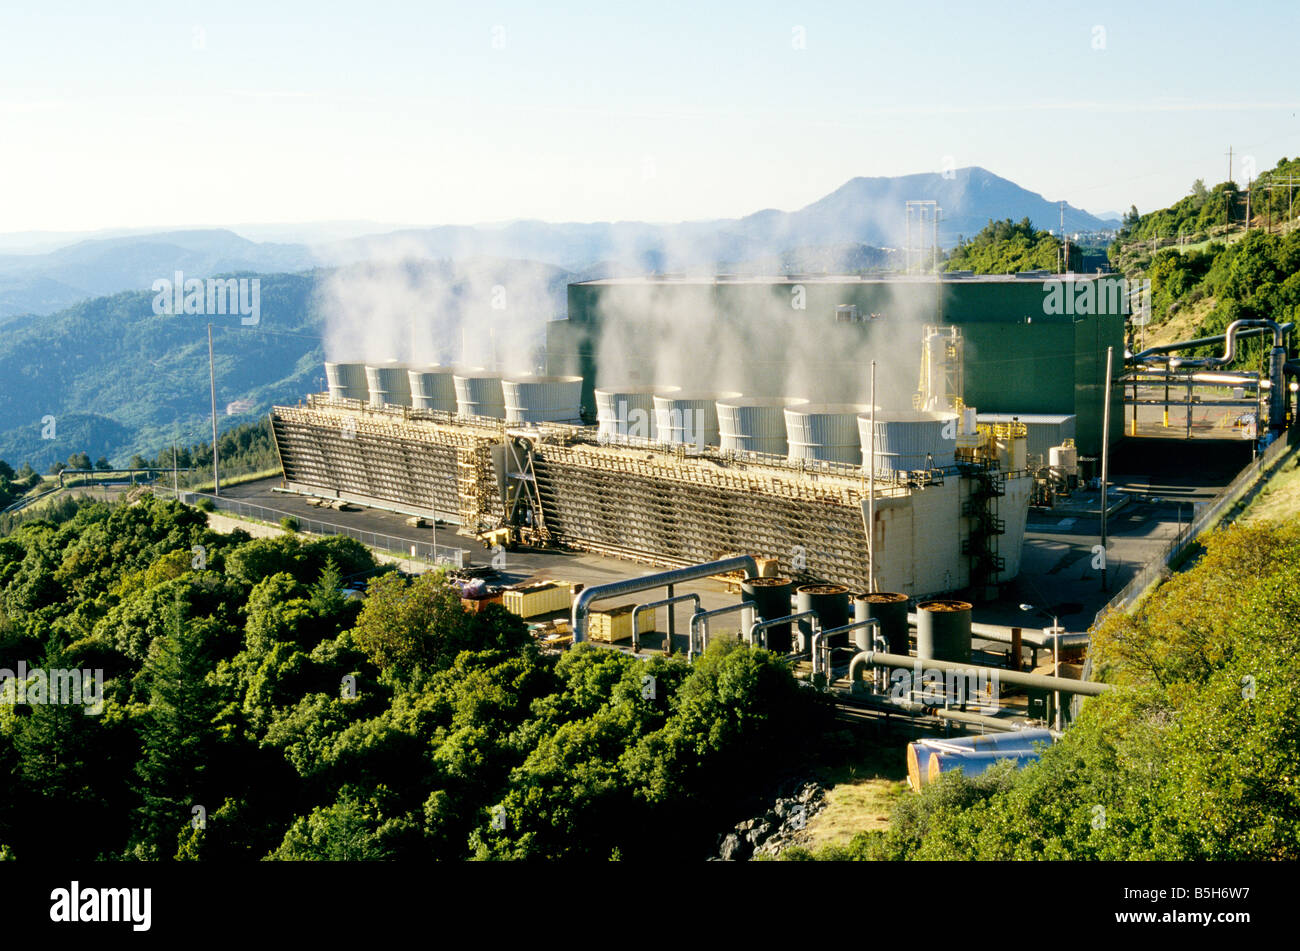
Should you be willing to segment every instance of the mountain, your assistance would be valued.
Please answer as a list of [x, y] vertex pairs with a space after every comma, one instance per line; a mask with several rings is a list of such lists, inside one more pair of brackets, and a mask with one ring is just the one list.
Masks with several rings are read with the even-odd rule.
[[314, 266], [317, 260], [307, 246], [254, 242], [225, 229], [142, 234], [84, 240], [43, 254], [0, 254], [0, 320], [19, 314], [56, 312], [76, 302], [129, 289], [147, 289], [158, 279], [172, 279], [176, 270], [188, 277], [204, 278], [223, 273], [254, 271], [264, 273], [303, 270]]
[[[814, 203], [792, 212], [767, 209], [739, 218], [670, 223], [625, 222], [559, 223], [523, 220], [499, 224], [406, 229], [338, 238], [326, 236], [354, 234], [362, 223], [340, 222], [313, 230], [303, 225], [248, 229], [264, 236], [298, 234], [315, 236], [313, 244], [255, 241], [229, 230], [209, 229], [91, 238], [44, 253], [0, 254], [0, 320], [26, 313], [49, 314], [87, 298], [146, 288], [179, 270], [197, 279], [232, 272], [274, 273], [350, 265], [360, 261], [425, 258], [461, 261], [474, 258], [522, 259], [584, 274], [600, 263], [621, 272], [697, 271], [749, 262], [812, 260], [825, 263], [884, 260], [883, 249], [903, 246], [907, 229], [905, 203], [909, 200], [937, 200], [941, 209], [939, 243], [946, 248], [978, 232], [990, 219], [1027, 217], [1040, 229], [1057, 229], [1060, 213], [1058, 204], [979, 167], [968, 167], [950, 172], [853, 179]], [[1066, 204], [1065, 225], [1069, 232], [1113, 229], [1113, 223]], [[0, 248], [50, 239], [44, 232], [0, 237]], [[825, 253], [831, 248], [866, 248], [849, 256]]]
[[[939, 245], [949, 248], [960, 236], [972, 237], [992, 219], [1028, 217], [1038, 230], [1059, 230], [1061, 206], [977, 166], [942, 173], [928, 173], [896, 177], [854, 178], [829, 195], [793, 213], [763, 212], [741, 219], [742, 226], [757, 233], [780, 234], [788, 245], [850, 242], [894, 246], [905, 243], [907, 230], [907, 200], [935, 200], [940, 208]], [[1067, 232], [1104, 230], [1108, 223], [1068, 204], [1064, 208], [1064, 224]], [[919, 219], [914, 217], [913, 228], [919, 228]]]
[[[0, 327], [0, 460], [30, 463], [39, 472], [79, 451], [123, 465], [135, 452], [151, 457], [174, 441], [189, 444], [210, 438], [207, 317], [154, 314], [152, 291], [129, 291], [81, 302], [54, 315], [17, 317]], [[213, 316], [217, 411], [241, 400], [242, 412], [218, 419], [222, 429], [258, 418], [274, 403], [295, 402], [306, 394], [324, 389], [322, 366], [327, 329], [342, 339], [380, 339], [386, 317], [409, 336], [413, 313], [420, 312], [422, 328], [432, 337], [441, 326], [445, 340], [431, 342], [446, 349], [463, 345], [459, 334], [445, 329], [455, 322], [479, 328], [489, 325], [480, 302], [499, 286], [508, 300], [520, 302], [516, 311], [502, 311], [494, 325], [498, 338], [521, 339], [536, 348], [544, 338], [545, 321], [564, 311], [570, 272], [518, 260], [481, 260], [458, 263], [413, 260], [400, 264], [400, 275], [411, 293], [386, 309], [354, 314], [349, 304], [380, 294], [397, 272], [367, 268], [319, 269], [310, 273], [260, 275], [260, 321], [245, 327], [238, 316]], [[338, 288], [354, 288], [357, 295], [340, 309]]]
[[[800, 248], [863, 245], [878, 249], [904, 245], [907, 231], [906, 201], [917, 199], [937, 200], [941, 209], [939, 239], [944, 248], [955, 244], [959, 236], [976, 234], [991, 219], [1028, 217], [1040, 229], [1058, 229], [1061, 206], [977, 166], [945, 174], [931, 173], [894, 177], [854, 178], [820, 200], [791, 213], [768, 208], [742, 218], [663, 224], [638, 222], [556, 223], [518, 221], [498, 226], [452, 226], [368, 236], [315, 249], [324, 259], [357, 260], [405, 247], [430, 256], [456, 259], [466, 254], [526, 258], [581, 272], [600, 260], [653, 270], [690, 270], [731, 262], [786, 256]], [[1064, 222], [1068, 232], [1106, 230], [1111, 224], [1067, 203]]]

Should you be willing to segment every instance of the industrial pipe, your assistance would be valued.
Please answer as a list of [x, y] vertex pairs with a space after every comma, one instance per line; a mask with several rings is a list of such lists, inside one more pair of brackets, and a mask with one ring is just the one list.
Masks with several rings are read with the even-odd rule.
[[691, 616], [687, 658], [692, 661], [696, 653], [695, 646], [698, 632], [700, 636], [700, 653], [707, 649], [708, 621], [716, 617], [745, 610], [750, 607], [750, 602], [743, 602], [708, 611], [698, 611]]
[[[853, 631], [868, 628], [874, 628], [873, 634], [878, 634], [880, 630], [880, 620], [875, 617], [861, 621], [857, 621], [834, 628], [815, 632], [812, 637], [812, 671], [814, 675], [818, 672], [819, 640], [823, 643], [827, 643], [826, 639], [833, 635], [846, 634]], [[828, 675], [828, 682], [831, 672], [830, 654], [832, 649], [828, 646], [826, 650], [826, 660], [824, 673]]]
[[781, 617], [757, 621], [750, 626], [749, 635], [749, 642], [754, 645], [758, 633], [763, 632], [772, 627], [785, 623], [794, 623], [803, 619], [809, 619], [819, 628], [820, 622], [817, 612], [812, 610], [796, 613]]
[[[1087, 646], [1090, 641], [1090, 634], [1084, 632], [1055, 635], [1044, 632], [1038, 633], [1031, 629], [1022, 629], [1021, 637], [1023, 645], [1034, 648], [1049, 648], [1056, 642], [1061, 648]], [[972, 634], [975, 638], [1003, 643], [1012, 643], [1012, 627], [972, 622], [971, 628]], [[918, 621], [917, 613], [908, 613], [908, 623], [915, 626]]]
[[966, 725], [978, 726], [983, 729], [991, 729], [1010, 733], [1022, 730], [1028, 721], [1005, 718], [946, 708], [936, 708], [933, 712], [933, 716], [949, 721]]
[[[632, 615], [632, 649], [634, 653], [639, 652], [639, 636], [638, 619], [641, 611], [668, 606], [671, 611], [671, 606], [690, 600], [694, 600], [695, 608], [694, 614], [698, 614], [701, 610], [701, 601], [699, 595], [694, 593], [687, 594], [668, 598], [653, 602], [635, 605]], [[667, 646], [671, 652], [671, 642]]]
[[1274, 337], [1274, 347], [1284, 347], [1283, 338], [1295, 325], [1290, 322], [1279, 324], [1271, 320], [1250, 319], [1233, 321], [1223, 334], [1152, 347], [1128, 358], [1126, 362], [1131, 364], [1146, 362], [1165, 354], [1219, 342], [1226, 341], [1226, 354], [1221, 357], [1179, 361], [1179, 366], [1223, 366], [1235, 359], [1235, 341], [1237, 337], [1252, 336], [1271, 329]]
[[939, 739], [926, 739], [921, 742], [934, 749], [942, 749], [949, 752], [973, 752], [1000, 749], [1034, 749], [1037, 743], [1051, 744], [1056, 738], [1051, 730], [1044, 728], [1033, 728], [1015, 731], [1009, 734], [985, 735], [971, 735]]
[[644, 591], [708, 577], [736, 570], [743, 570], [752, 577], [759, 573], [753, 556], [744, 555], [594, 586], [584, 589], [574, 601], [572, 612], [573, 643], [576, 644], [586, 640], [590, 608], [594, 602], [633, 594]]
[[995, 764], [1004, 760], [1010, 760], [1016, 763], [1016, 769], [1040, 759], [1040, 753], [1025, 749], [1014, 749], [1003, 751], [983, 751], [948, 752], [938, 749], [933, 749], [928, 761], [927, 776], [927, 784], [937, 781], [941, 774], [961, 769], [967, 777], [979, 775]]
[[1001, 668], [883, 653], [875, 651], [864, 651], [855, 655], [850, 662], [849, 675], [850, 684], [854, 683], [856, 670], [861, 666], [876, 666], [899, 669], [913, 669], [963, 672], [984, 670], [996, 676], [999, 682], [1009, 684], [1084, 696], [1097, 696], [1112, 689], [1112, 685], [1101, 683], [1012, 671]]

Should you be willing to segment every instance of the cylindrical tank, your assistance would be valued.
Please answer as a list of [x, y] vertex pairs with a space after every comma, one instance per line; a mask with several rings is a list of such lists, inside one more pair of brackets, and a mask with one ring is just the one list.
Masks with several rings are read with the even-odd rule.
[[917, 604], [917, 657], [923, 659], [933, 659], [957, 662], [969, 662], [971, 657], [971, 617], [972, 605], [968, 602], [952, 600], [933, 600]]
[[1027, 441], [1025, 436], [1014, 432], [1008, 433], [1004, 432], [996, 436], [995, 440], [1000, 465], [1004, 471], [1018, 471], [1026, 468], [1028, 464]]
[[551, 422], [577, 425], [581, 423], [581, 393], [583, 380], [581, 376], [557, 376], [521, 375], [504, 378], [501, 383], [507, 423], [517, 424]]
[[979, 775], [998, 762], [1009, 760], [1015, 763], [1017, 768], [1039, 760], [1039, 753], [1030, 750], [980, 751], [949, 751], [936, 749], [931, 752], [927, 768], [927, 782], [936, 782], [941, 774], [959, 769], [968, 777]]
[[783, 456], [787, 454], [787, 438], [784, 412], [785, 408], [806, 404], [808, 400], [797, 398], [773, 397], [741, 397], [727, 400], [719, 400], [716, 405], [721, 449], [741, 452], [755, 452]]
[[[799, 586], [796, 590], [796, 612], [816, 611], [822, 631], [846, 625], [850, 614], [850, 593], [847, 587], [837, 584], [810, 584]], [[805, 652], [811, 648], [812, 624], [807, 620], [800, 620], [799, 627], [804, 639], [803, 648]], [[832, 647], [841, 647], [849, 645], [847, 632], [832, 636], [828, 644]]]
[[[859, 622], [871, 619], [879, 620], [880, 628], [888, 646], [888, 652], [904, 656], [909, 653], [908, 595], [895, 592], [873, 592], [856, 595], [854, 599], [854, 621]], [[873, 649], [870, 640], [870, 628], [854, 630], [854, 644], [861, 650]]]
[[735, 392], [709, 392], [677, 390], [669, 393], [656, 393], [654, 397], [656, 437], [661, 442], [690, 445], [700, 448], [720, 445], [716, 405], [718, 401], [734, 399], [742, 394]]
[[909, 783], [914, 790], [919, 791], [929, 780], [929, 763], [934, 750], [921, 741], [915, 741], [908, 744], [906, 756]]
[[862, 451], [857, 418], [861, 413], [870, 411], [870, 405], [851, 403], [810, 403], [784, 409], [789, 457], [793, 462], [798, 460], [825, 461], [862, 465]]
[[1078, 456], [1077, 447], [1071, 443], [1049, 448], [1049, 465], [1063, 476], [1071, 480], [1076, 479], [1078, 475]]
[[408, 370], [408, 379], [412, 408], [439, 411], [453, 414], [457, 413], [457, 402], [454, 378], [455, 368], [450, 366], [431, 365], [423, 367], [413, 367]]
[[481, 368], [471, 368], [458, 371], [453, 376], [457, 399], [457, 412], [461, 417], [483, 417], [499, 419], [505, 419], [505, 409], [501, 375]]
[[369, 389], [365, 365], [358, 363], [347, 363], [325, 362], [325, 369], [330, 398], [334, 400], [351, 399], [369, 401]]
[[[755, 620], [770, 620], [789, 615], [791, 611], [791, 598], [794, 586], [791, 578], [780, 577], [776, 578], [753, 578], [743, 581], [741, 585], [742, 601], [753, 603], [753, 608], [744, 612], [746, 631]], [[786, 623], [767, 628], [764, 636], [767, 649], [779, 654], [790, 654], [794, 648], [791, 625]]]
[[654, 397], [656, 393], [663, 394], [672, 388], [649, 386], [624, 386], [626, 387], [597, 388], [594, 392], [597, 414], [598, 439], [609, 442], [634, 442], [640, 440], [651, 440], [655, 439], [654, 412]]
[[378, 364], [367, 364], [365, 370], [369, 392], [369, 402], [371, 406], [411, 406], [411, 398], [409, 379], [409, 368], [406, 364], [393, 360]]
[[[925, 410], [876, 412], [874, 421], [875, 435], [875, 472], [888, 474], [954, 466], [959, 419], [957, 413]], [[857, 417], [865, 463], [873, 424], [870, 414]]]

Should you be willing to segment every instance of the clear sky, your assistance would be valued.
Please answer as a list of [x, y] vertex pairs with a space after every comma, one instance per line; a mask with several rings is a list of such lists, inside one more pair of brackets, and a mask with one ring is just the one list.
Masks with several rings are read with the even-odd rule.
[[524, 218], [570, 221], [734, 217], [766, 207], [797, 209], [856, 176], [893, 175], [978, 164], [1031, 189], [1097, 212], [1163, 206], [1185, 194], [1194, 178], [1223, 181], [1232, 145], [1238, 179], [1247, 160], [1261, 170], [1300, 152], [1300, 92], [1294, 0], [1231, 3], [827, 3], [707, 2], [599, 3], [247, 2], [7, 0], [0, 8], [0, 231], [362, 219], [409, 224], [469, 223]]

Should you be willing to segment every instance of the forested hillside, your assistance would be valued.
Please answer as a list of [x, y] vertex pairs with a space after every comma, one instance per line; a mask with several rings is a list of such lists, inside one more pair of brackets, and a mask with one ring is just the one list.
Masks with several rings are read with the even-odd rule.
[[[84, 504], [67, 522], [28, 521], [0, 541], [0, 654], [39, 669], [102, 668], [105, 679], [102, 711], [64, 704], [0, 705], [0, 765], [11, 779], [0, 807], [0, 856], [21, 859], [220, 859], [703, 858], [743, 801], [800, 764], [832, 722], [823, 696], [799, 687], [776, 656], [719, 640], [693, 666], [678, 658], [644, 661], [586, 646], [557, 657], [540, 653], [519, 619], [496, 606], [471, 615], [439, 574], [410, 579], [380, 571], [366, 550], [350, 539], [258, 539], [210, 532], [203, 512], [148, 497], [133, 505]], [[341, 587], [369, 580], [365, 600], [348, 600]]]
[[[1300, 162], [1283, 159], [1276, 168], [1262, 174], [1252, 191], [1251, 230], [1245, 230], [1245, 202], [1239, 200], [1231, 230], [1219, 223], [1227, 200], [1238, 192], [1229, 182], [1208, 191], [1198, 180], [1190, 195], [1170, 208], [1139, 216], [1132, 210], [1109, 255], [1132, 281], [1150, 280], [1151, 320], [1141, 336], [1158, 340], [1191, 338], [1221, 334], [1233, 320], [1262, 318], [1281, 322], [1294, 321], [1300, 313], [1300, 236], [1287, 188], [1265, 189], [1267, 182], [1300, 172]], [[1259, 369], [1268, 342], [1246, 341], [1244, 369]], [[1201, 354], [1219, 351], [1213, 346], [1200, 349]]]
[[[190, 444], [211, 434], [206, 321], [203, 317], [154, 315], [150, 291], [89, 300], [58, 315], [12, 321], [0, 337], [0, 412], [0, 458], [41, 471], [75, 453], [108, 457], [113, 464], [124, 465], [132, 454], [152, 455], [175, 442]], [[261, 276], [261, 320], [256, 326], [242, 326], [238, 317], [217, 318], [213, 327], [218, 407], [222, 428], [256, 420], [274, 401], [291, 401], [318, 387], [322, 374], [321, 319], [315, 302], [316, 284], [312, 275]], [[251, 402], [246, 412], [225, 416], [226, 404], [239, 398]]]
[[[1024, 218], [1017, 222], [1007, 219], [1000, 221], [991, 221], [973, 238], [961, 240], [948, 257], [945, 270], [969, 270], [979, 274], [1003, 274], [1044, 269], [1055, 273], [1061, 266], [1061, 241], [1049, 232], [1035, 229], [1029, 218]], [[1072, 261], [1077, 262], [1079, 253], [1073, 248]]]
[[1122, 689], [1085, 702], [1080, 718], [1039, 761], [1020, 770], [996, 769], [968, 780], [961, 772], [947, 773], [917, 795], [908, 795], [894, 811], [888, 832], [860, 833], [848, 848], [823, 851], [818, 858], [922, 859], [1294, 860], [1300, 856], [1300, 791], [1294, 769], [1300, 750], [1300, 586], [1300, 524], [1234, 527], [1211, 537], [1196, 567], [1167, 581], [1131, 615], [1114, 615], [1095, 632], [1092, 650], [1097, 672]]

